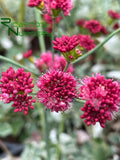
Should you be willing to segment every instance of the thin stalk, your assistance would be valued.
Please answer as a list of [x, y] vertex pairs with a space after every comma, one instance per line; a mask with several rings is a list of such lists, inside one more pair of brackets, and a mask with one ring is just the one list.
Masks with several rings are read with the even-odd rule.
[[66, 66], [65, 67], [63, 72], [66, 72], [69, 66], [70, 62], [67, 62]]
[[42, 135], [45, 141], [45, 135], [44, 137], [45, 131], [45, 121], [44, 112], [44, 108], [42, 104], [41, 103], [37, 103], [37, 106], [38, 110], [41, 123], [42, 133]]
[[88, 52], [84, 55], [79, 58], [73, 62], [72, 61], [73, 64], [80, 61], [84, 59], [90, 55], [94, 53], [96, 52], [94, 51], [96, 51], [100, 48], [109, 40], [115, 35], [119, 32], [120, 32], [120, 28], [118, 29], [112, 33], [101, 43], [95, 47], [95, 48]]
[[58, 138], [57, 149], [57, 160], [61, 160], [61, 155], [60, 142], [60, 135], [63, 131], [64, 127], [64, 112], [62, 115], [61, 123], [60, 121], [58, 132], [58, 135], [57, 140]]
[[6, 62], [10, 63], [18, 67], [23, 68], [27, 71], [32, 73], [33, 74], [37, 76], [39, 76], [39, 74], [34, 72], [35, 71], [31, 71], [31, 69], [27, 68], [27, 67], [20, 64], [16, 62], [15, 61], [0, 55], [0, 60], [2, 60]]
[[45, 138], [46, 144], [47, 156], [47, 160], [50, 160], [50, 149], [49, 136], [49, 129], [48, 125], [49, 127], [48, 122], [48, 111], [46, 111], [44, 110], [45, 124]]
[[11, 160], [15, 160], [15, 159], [11, 153], [10, 152], [2, 141], [1, 139], [0, 141], [0, 145], [5, 152], [11, 157]]
[[68, 31], [69, 32], [70, 31], [70, 27], [69, 20], [68, 22], [66, 17], [65, 17], [63, 12], [60, 14], [62, 14], [64, 22], [65, 22], [66, 28]]
[[51, 43], [51, 47], [53, 60], [54, 62], [54, 50], [52, 41], [54, 40], [55, 36], [55, 28], [56, 22], [56, 18], [53, 18], [53, 25], [52, 30]]
[[[41, 19], [42, 21], [41, 15], [38, 9], [36, 7], [35, 9], [36, 17], [36, 21], [40, 23], [40, 26], [38, 28], [39, 33], [43, 33], [43, 29], [42, 25], [41, 21], [42, 23]], [[39, 45], [41, 49], [41, 52], [44, 53], [46, 51], [45, 46], [44, 35], [42, 34], [40, 34], [39, 38], [38, 36], [39, 40]]]
[[[23, 24], [24, 20], [25, 8], [25, 1], [23, 0], [21, 0], [20, 9], [19, 19], [19, 23]], [[23, 36], [22, 37], [22, 48], [24, 53], [25, 44], [24, 46], [24, 36]], [[22, 35], [23, 35], [23, 30], [24, 29], [20, 27], [20, 31]]]

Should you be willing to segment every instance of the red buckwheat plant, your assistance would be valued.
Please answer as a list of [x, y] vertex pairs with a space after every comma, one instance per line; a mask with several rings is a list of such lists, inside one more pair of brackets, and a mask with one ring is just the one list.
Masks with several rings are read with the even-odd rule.
[[78, 37], [78, 39], [80, 47], [82, 47], [86, 50], [88, 51], [94, 48], [95, 47], [94, 40], [91, 39], [91, 36], [79, 34]]
[[31, 7], [36, 7], [40, 5], [43, 0], [29, 0], [28, 6]]
[[110, 80], [112, 79], [107, 79], [99, 73], [95, 75], [94, 75], [91, 77], [85, 77], [82, 82], [82, 84], [79, 89], [80, 93], [79, 92], [79, 97], [86, 101], [85, 105], [80, 109], [85, 113], [80, 117], [84, 119], [85, 119], [85, 124], [86, 122], [88, 126], [92, 124], [95, 125], [97, 121], [98, 122], [100, 123], [101, 127], [105, 128], [106, 119], [107, 120], [111, 120], [113, 112], [117, 112], [119, 110], [120, 100], [120, 86], [119, 82], [115, 81]]
[[34, 85], [32, 82], [33, 80], [33, 78], [30, 78], [31, 74], [30, 72], [26, 73], [23, 68], [19, 69], [15, 72], [13, 68], [11, 66], [6, 72], [2, 72], [2, 76], [0, 80], [1, 83], [0, 84], [1, 92], [0, 99], [7, 103], [13, 102], [12, 107], [16, 108], [15, 109], [14, 112], [19, 112], [24, 111], [25, 116], [26, 115], [30, 106], [31, 109], [35, 109], [34, 108], [32, 105], [32, 103], [34, 103], [37, 101], [31, 97], [33, 96], [30, 96], [27, 94], [32, 93]]
[[51, 14], [51, 12], [52, 12], [54, 16], [58, 16], [59, 12], [62, 10], [65, 16], [70, 15], [70, 11], [72, 10], [73, 5], [71, 0], [44, 0], [45, 5], [49, 14]]
[[46, 107], [47, 109], [51, 109], [51, 111], [56, 111], [56, 112], [60, 111], [64, 111], [68, 109], [70, 106], [70, 102], [74, 101], [73, 100], [77, 95], [76, 87], [77, 83], [76, 79], [70, 74], [68, 73], [64, 73], [63, 71], [55, 70], [51, 70], [46, 73], [46, 74], [39, 78], [39, 81], [37, 83], [38, 89], [39, 87], [39, 91], [37, 95], [39, 102], [43, 103]]
[[120, 19], [120, 14], [117, 12], [112, 11], [114, 10], [109, 10], [108, 12], [109, 16], [113, 19]]

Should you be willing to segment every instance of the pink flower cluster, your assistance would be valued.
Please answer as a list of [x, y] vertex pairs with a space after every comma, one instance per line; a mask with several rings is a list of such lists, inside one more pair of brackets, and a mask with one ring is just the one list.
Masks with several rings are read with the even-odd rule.
[[11, 66], [6, 72], [2, 72], [2, 76], [0, 80], [1, 84], [0, 83], [1, 92], [0, 99], [7, 103], [13, 102], [12, 107], [16, 107], [15, 108], [14, 112], [18, 112], [24, 111], [25, 116], [26, 115], [28, 111], [28, 107], [31, 107], [29, 108], [34, 109], [34, 106], [33, 108], [32, 103], [35, 103], [36, 100], [31, 98], [33, 97], [32, 96], [28, 96], [28, 93], [32, 93], [33, 90], [32, 89], [34, 86], [33, 82], [32, 84], [33, 79], [29, 77], [31, 76], [31, 74], [30, 72], [26, 73], [23, 68], [19, 69], [15, 72], [13, 68]]
[[77, 95], [76, 87], [77, 83], [76, 79], [70, 74], [69, 73], [65, 73], [62, 71], [56, 70], [52, 70], [46, 73], [46, 74], [39, 78], [39, 80], [37, 84], [38, 88], [40, 89], [37, 95], [39, 101], [45, 105], [47, 109], [51, 109], [51, 111], [56, 111], [56, 112], [60, 111], [64, 111], [68, 109], [70, 106], [70, 104], [69, 103], [73, 101], [73, 100]]
[[47, 8], [49, 14], [51, 14], [51, 10], [62, 10], [65, 16], [69, 15], [71, 10], [73, 6], [72, 1], [70, 0], [44, 0], [46, 8]]
[[91, 39], [91, 36], [79, 34], [80, 35], [76, 35], [78, 36], [79, 44], [79, 45], [88, 51], [94, 48], [95, 47], [94, 40]]
[[83, 26], [85, 21], [84, 19], [79, 19], [81, 20], [77, 20], [76, 25], [81, 26]]
[[120, 28], [120, 25], [117, 23], [116, 22], [113, 26], [113, 30], [114, 28], [115, 30], [119, 28]]
[[[40, 59], [36, 59], [35, 62], [35, 64], [40, 71], [40, 72], [44, 72], [49, 69], [53, 69], [55, 70], [59, 68], [59, 70], [62, 70], [63, 71], [67, 63], [64, 57], [62, 56], [57, 55], [59, 54], [55, 54], [55, 61], [53, 61], [52, 54], [50, 51], [49, 52], [43, 53], [42, 52], [41, 57]], [[70, 64], [66, 72], [68, 72], [73, 73], [74, 69], [72, 65]]]
[[54, 46], [53, 47], [53, 48], [60, 51], [61, 52], [66, 53], [64, 52], [68, 52], [75, 48], [79, 43], [78, 39], [76, 35], [70, 36], [70, 37], [63, 35], [62, 37], [58, 38], [57, 37], [55, 41], [53, 41]]
[[100, 24], [100, 22], [96, 20], [88, 20], [90, 21], [85, 21], [84, 28], [86, 28], [94, 34], [101, 32], [105, 34], [109, 33], [108, 32], [106, 28]]
[[110, 79], [106, 79], [99, 73], [95, 75], [94, 75], [91, 77], [85, 77], [83, 80], [79, 90], [80, 91], [79, 96], [81, 98], [85, 100], [86, 100], [85, 106], [80, 109], [85, 113], [80, 117], [84, 119], [85, 119], [85, 124], [86, 122], [88, 126], [92, 124], [95, 125], [97, 121], [98, 122], [100, 123], [101, 127], [105, 127], [106, 120], [111, 120], [113, 112], [117, 112], [118, 110], [118, 105], [120, 105], [120, 86], [119, 82], [115, 81], [113, 81]]
[[30, 58], [28, 57], [32, 56], [32, 50], [29, 50], [25, 53], [23, 53], [23, 57], [26, 58]]
[[40, 5], [43, 0], [29, 0], [29, 3], [27, 5], [30, 7], [36, 7]]
[[109, 10], [108, 13], [111, 18], [116, 19], [120, 19], [120, 14], [117, 12], [112, 11], [114, 10]]
[[73, 6], [72, 1], [70, 0], [29, 0], [28, 6], [31, 7], [39, 7], [39, 6], [41, 3], [42, 2], [44, 6], [45, 10], [47, 10], [47, 11], [51, 16], [52, 10], [62, 11], [60, 10], [62, 10], [65, 16], [69, 15], [71, 10]]
[[54, 46], [53, 47], [54, 49], [59, 50], [59, 51], [64, 53], [67, 52], [71, 51], [73, 49], [79, 45], [81, 45], [79, 46], [84, 48], [84, 49], [89, 51], [90, 50], [94, 48], [95, 47], [94, 40], [92, 40], [90, 36], [80, 34], [78, 35], [74, 35], [70, 37], [63, 35], [62, 37], [58, 38], [56, 38], [56, 41], [53, 41]]

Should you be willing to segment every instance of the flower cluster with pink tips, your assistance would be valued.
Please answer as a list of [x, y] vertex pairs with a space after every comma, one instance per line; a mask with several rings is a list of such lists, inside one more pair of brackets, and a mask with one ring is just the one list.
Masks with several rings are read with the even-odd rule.
[[75, 78], [70, 74], [68, 73], [64, 73], [63, 71], [55, 70], [51, 70], [41, 77], [40, 77], [38, 82], [37, 85], [39, 89], [37, 96], [40, 102], [44, 104], [46, 107], [47, 108], [52, 110], [50, 111], [56, 111], [56, 112], [60, 111], [64, 111], [68, 109], [70, 106], [70, 104], [69, 103], [73, 101], [73, 100], [77, 95], [77, 89], [76, 91], [77, 82]]
[[108, 13], [111, 18], [116, 19], [120, 19], [120, 14], [119, 13], [112, 10], [109, 10]]
[[85, 21], [84, 28], [86, 28], [94, 34], [101, 32], [105, 34], [107, 34], [108, 33], [106, 28], [100, 24], [100, 22], [96, 20], [88, 20], [90, 21]]
[[119, 82], [115, 81], [110, 80], [112, 79], [107, 79], [99, 73], [95, 75], [94, 75], [91, 77], [85, 77], [81, 82], [80, 89], [79, 87], [80, 94], [79, 92], [79, 97], [85, 100], [86, 100], [85, 106], [80, 109], [85, 113], [80, 117], [85, 119], [85, 124], [86, 122], [88, 126], [92, 124], [95, 125], [97, 121], [98, 122], [100, 123], [101, 127], [105, 128], [106, 119], [107, 120], [111, 120], [113, 112], [117, 112], [119, 110], [120, 100], [120, 86]]
[[[48, 70], [44, 75], [40, 76], [37, 82], [37, 86], [39, 90], [38, 89], [37, 97], [40, 103], [43, 103], [46, 107], [46, 109], [50, 109], [52, 112], [65, 111], [71, 106], [70, 104], [74, 98], [85, 100], [85, 105], [80, 109], [85, 113], [80, 117], [86, 120], [84, 121], [88, 126], [92, 124], [95, 125], [97, 121], [100, 123], [101, 127], [105, 128], [105, 124], [107, 120], [111, 120], [113, 113], [119, 111], [120, 103], [120, 83], [111, 79], [107, 79], [99, 73], [95, 75], [93, 73], [92, 77], [85, 77], [80, 81], [79, 88], [77, 84], [77, 79], [70, 73], [64, 72], [61, 70], [55, 69], [51, 68], [53, 69]], [[34, 109], [32, 103], [34, 103], [37, 101], [29, 94], [33, 92], [34, 85], [32, 82], [34, 78], [30, 78], [31, 74], [30, 72], [26, 73], [23, 68], [19, 69], [15, 72], [11, 66], [6, 72], [2, 72], [2, 76], [0, 80], [0, 86], [1, 90], [0, 99], [2, 102], [7, 103], [13, 102], [12, 107], [15, 108], [13, 112], [19, 112], [23, 111], [26, 116], [29, 108]]]
[[95, 47], [94, 40], [92, 40], [90, 36], [86, 35], [78, 34], [79, 35], [74, 35], [69, 37], [64, 35], [62, 37], [58, 38], [55, 38], [57, 39], [53, 41], [54, 46], [52, 47], [57, 50], [58, 50], [63, 53], [69, 52], [70, 51], [74, 49], [78, 46], [79, 46], [88, 51], [94, 48]]
[[[41, 55], [40, 59], [36, 59], [35, 62], [35, 64], [40, 71], [40, 72], [44, 72], [49, 69], [53, 69], [55, 70], [59, 68], [59, 70], [62, 70], [63, 71], [67, 63], [64, 57], [62, 56], [57, 55], [59, 54], [55, 54], [55, 61], [53, 61], [52, 54], [50, 51], [49, 52], [43, 53]], [[70, 64], [66, 72], [68, 72], [73, 73], [74, 69], [72, 65]]]
[[76, 24], [80, 27], [86, 28], [91, 32], [94, 34], [100, 33], [107, 34], [108, 32], [105, 26], [101, 25], [101, 23], [97, 20], [93, 20], [93, 19], [86, 21], [83, 19], [81, 19], [77, 21]]
[[62, 10], [65, 16], [70, 15], [70, 11], [72, 10], [73, 5], [71, 0], [60, 0], [62, 1], [58, 0], [29, 0], [28, 6], [31, 7], [39, 7], [39, 6], [42, 2], [43, 7], [47, 12], [47, 13], [51, 15], [53, 11], [54, 13], [54, 11], [58, 12], [58, 14], [55, 16], [59, 16], [58, 15], [61, 10]]
[[16, 108], [15, 109], [14, 112], [19, 112], [24, 111], [25, 116], [26, 115], [28, 111], [29, 108], [34, 109], [33, 105], [31, 104], [36, 102], [36, 100], [32, 98], [33, 97], [27, 94], [32, 93], [34, 85], [32, 82], [33, 80], [33, 78], [30, 78], [31, 74], [30, 72], [26, 73], [25, 73], [23, 68], [19, 69], [15, 72], [13, 68], [11, 66], [6, 72], [2, 72], [2, 76], [0, 80], [1, 84], [0, 85], [1, 90], [0, 99], [7, 103], [13, 102], [12, 107]]
[[31, 7], [35, 7], [40, 5], [43, 0], [29, 0], [28, 6]]

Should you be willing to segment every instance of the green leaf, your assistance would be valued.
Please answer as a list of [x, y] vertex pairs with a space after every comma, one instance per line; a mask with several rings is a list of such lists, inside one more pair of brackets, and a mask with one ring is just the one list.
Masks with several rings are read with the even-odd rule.
[[5, 137], [11, 134], [12, 133], [12, 129], [10, 125], [11, 124], [9, 124], [5, 122], [6, 123], [0, 123], [0, 135], [1, 137]]
[[18, 118], [14, 120], [14, 118], [11, 123], [12, 130], [12, 134], [15, 136], [19, 134], [21, 130], [24, 125], [24, 122], [22, 118]]

